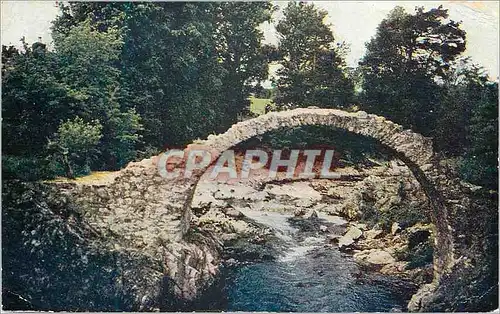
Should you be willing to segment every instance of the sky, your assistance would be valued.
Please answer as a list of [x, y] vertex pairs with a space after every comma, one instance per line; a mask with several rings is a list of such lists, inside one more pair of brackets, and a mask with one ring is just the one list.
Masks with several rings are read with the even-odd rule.
[[[465, 55], [471, 56], [474, 62], [479, 63], [487, 69], [492, 79], [498, 79], [499, 71], [499, 1], [353, 1], [311, 1], [318, 7], [327, 11], [328, 15], [326, 22], [332, 24], [332, 29], [337, 41], [346, 41], [350, 46], [350, 51], [346, 61], [351, 66], [355, 66], [365, 51], [365, 44], [375, 34], [377, 25], [397, 5], [404, 7], [408, 12], [413, 12], [415, 6], [423, 6], [427, 8], [436, 7], [442, 4], [444, 8], [449, 9], [449, 18], [455, 21], [462, 21], [462, 27], [467, 33], [467, 48]], [[59, 12], [54, 1], [1, 1], [1, 41], [3, 45], [20, 45], [19, 39], [24, 35], [28, 42], [36, 41], [38, 37], [42, 37], [42, 42], [51, 43], [50, 28], [51, 22]], [[276, 43], [278, 39], [272, 24], [262, 25], [266, 43]], [[280, 9], [273, 17], [275, 21], [283, 17]], [[286, 6], [286, 1], [275, 1], [280, 8]]]

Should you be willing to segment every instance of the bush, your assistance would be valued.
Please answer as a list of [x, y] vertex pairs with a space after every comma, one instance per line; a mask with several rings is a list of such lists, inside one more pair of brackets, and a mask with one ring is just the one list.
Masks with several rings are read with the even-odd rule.
[[420, 208], [416, 208], [412, 206], [408, 205], [404, 205], [400, 206], [394, 207], [389, 211], [381, 213], [380, 222], [383, 229], [387, 231], [390, 231], [393, 222], [396, 222], [404, 229], [412, 226], [419, 222], [424, 223], [428, 223], [430, 222], [428, 213], [424, 209]]
[[496, 162], [485, 162], [483, 159], [485, 158], [479, 158], [475, 156], [467, 156], [462, 162], [460, 166], [461, 174], [463, 179], [474, 184], [480, 185], [494, 190], [498, 190], [498, 166]]
[[20, 156], [4, 155], [2, 158], [2, 177], [5, 179], [16, 179], [24, 181], [35, 181], [45, 179], [51, 179], [63, 173], [62, 167], [57, 163], [52, 160], [49, 160], [37, 157], [26, 157]]
[[76, 117], [75, 119], [64, 122], [59, 126], [58, 131], [55, 135], [53, 140], [49, 140], [48, 147], [53, 153], [54, 159], [57, 160], [65, 167], [66, 177], [73, 178], [77, 175], [84, 175], [90, 173], [90, 162], [95, 158], [98, 153], [96, 147], [102, 136], [101, 132], [102, 126], [97, 120], [92, 123], [85, 123], [82, 118]]
[[432, 243], [430, 242], [431, 240], [426, 241], [419, 244], [415, 247], [406, 251], [398, 256], [399, 259], [406, 260], [408, 263], [406, 267], [407, 270], [423, 267], [433, 263], [433, 255], [434, 251]]
[[429, 213], [424, 208], [417, 208], [408, 204], [403, 203], [402, 205], [394, 206], [389, 210], [385, 211], [381, 211], [374, 206], [375, 200], [367, 198], [367, 194], [363, 196], [363, 203], [362, 214], [359, 220], [371, 227], [377, 226], [386, 232], [391, 232], [392, 223], [396, 222], [404, 229], [412, 226], [419, 222], [424, 223], [430, 223]]

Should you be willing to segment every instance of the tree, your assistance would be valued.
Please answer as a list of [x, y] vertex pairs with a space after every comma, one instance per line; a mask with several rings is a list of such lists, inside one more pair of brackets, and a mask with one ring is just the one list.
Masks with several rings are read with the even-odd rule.
[[488, 78], [483, 68], [472, 63], [470, 58], [461, 58], [451, 65], [447, 75], [439, 87], [440, 98], [436, 108], [436, 124], [433, 134], [433, 142], [436, 149], [447, 156], [462, 156], [469, 148], [471, 144], [468, 127], [471, 123], [472, 112], [483, 102], [485, 89], [488, 82]]
[[74, 113], [74, 106], [67, 105], [75, 102], [73, 95], [69, 94], [65, 85], [59, 81], [53, 70], [58, 68], [57, 56], [39, 45], [30, 46], [23, 41], [24, 49], [20, 51], [12, 47], [2, 47], [2, 134], [3, 138], [2, 143], [3, 154], [8, 155], [36, 157], [44, 157], [46, 139], [56, 131], [58, 126], [58, 121], [66, 119]]
[[103, 137], [99, 144], [100, 158], [92, 165], [92, 169], [118, 169], [135, 157], [136, 145], [140, 128], [139, 116], [135, 112], [133, 106], [126, 100], [127, 90], [122, 84], [122, 75], [117, 66], [123, 42], [119, 31], [111, 28], [105, 32], [94, 31], [87, 20], [72, 28], [65, 34], [54, 33], [54, 41], [55, 51], [49, 51], [43, 43], [35, 43], [30, 47], [26, 42], [22, 51], [11, 48], [3, 47], [2, 54], [4, 65], [2, 69], [3, 97], [2, 115], [4, 120], [2, 127], [4, 138], [3, 144], [4, 154], [21, 158], [37, 159], [40, 164], [48, 156], [47, 141], [58, 129], [60, 122], [79, 116], [86, 121], [99, 120], [103, 127]]
[[498, 82], [486, 82], [483, 86], [476, 105], [473, 109], [470, 123], [468, 127], [468, 138], [470, 145], [466, 153], [464, 162], [462, 166], [462, 171], [465, 179], [473, 183], [498, 191], [498, 92]]
[[89, 17], [92, 27], [99, 31], [106, 31], [110, 28], [120, 29], [124, 42], [118, 66], [123, 74], [123, 84], [127, 86], [128, 94], [127, 98], [140, 115], [144, 124], [143, 139], [143, 151], [167, 145], [181, 145], [214, 132], [220, 132], [236, 121], [236, 113], [242, 110], [247, 98], [249, 85], [252, 81], [267, 76], [267, 66], [260, 48], [262, 32], [256, 27], [270, 18], [271, 5], [267, 3], [182, 3], [178, 2], [136, 3], [86, 3], [77, 2], [62, 6], [63, 14], [54, 22], [54, 30], [64, 34]]
[[353, 86], [345, 74], [344, 49], [345, 45], [340, 44], [334, 45], [334, 37], [329, 25], [322, 22], [327, 15], [326, 11], [319, 10], [312, 4], [290, 2], [284, 11], [284, 19], [280, 20], [276, 27], [279, 35], [279, 54], [282, 59], [280, 63], [284, 67], [277, 72], [280, 77], [277, 83], [280, 94], [275, 101], [282, 106], [302, 106], [315, 105], [327, 107], [341, 107], [346, 106], [353, 94]]
[[140, 119], [135, 110], [134, 105], [127, 101], [128, 87], [122, 83], [122, 74], [117, 65], [119, 60], [123, 43], [121, 32], [116, 28], [109, 28], [105, 31], [93, 30], [89, 21], [87, 20], [68, 30], [67, 34], [54, 33], [54, 42], [59, 62], [59, 70], [57, 74], [62, 82], [67, 88], [68, 93], [76, 99], [75, 113], [88, 121], [98, 119], [103, 125], [103, 137], [99, 147], [102, 155], [100, 161], [94, 166], [101, 169], [118, 169], [134, 158], [136, 149], [135, 145], [139, 138], [138, 133], [141, 129]]
[[379, 24], [376, 34], [366, 46], [368, 50], [360, 64], [363, 74], [363, 105], [366, 110], [377, 114], [381, 114], [405, 126], [427, 135], [431, 135], [436, 122], [436, 107], [439, 100], [439, 89], [436, 82], [446, 77], [451, 64], [465, 49], [465, 32], [460, 27], [459, 23], [452, 21], [444, 21], [449, 17], [447, 11], [440, 6], [425, 12], [422, 7], [415, 8], [415, 14], [408, 14], [402, 7], [397, 7]]
[[269, 22], [274, 8], [270, 2], [220, 2], [216, 7], [216, 32], [217, 36], [216, 41], [218, 53], [226, 74], [223, 78], [224, 87], [222, 96], [227, 106], [226, 110], [227, 118], [231, 121], [236, 121], [237, 113], [247, 110], [250, 106], [248, 99], [253, 84], [267, 78], [268, 68], [267, 57], [261, 45], [264, 35], [258, 27], [265, 22]]
[[312, 104], [317, 104], [322, 107], [333, 108], [347, 108], [353, 100], [354, 90], [354, 85], [352, 80], [350, 79], [344, 57], [346, 55], [344, 43], [337, 45], [337, 49], [326, 50], [319, 53], [316, 58], [316, 65], [310, 78], [311, 84], [313, 88], [309, 97]]

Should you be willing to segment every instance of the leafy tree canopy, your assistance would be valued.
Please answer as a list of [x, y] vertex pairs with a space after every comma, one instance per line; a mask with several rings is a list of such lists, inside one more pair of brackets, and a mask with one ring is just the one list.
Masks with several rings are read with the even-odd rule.
[[335, 43], [333, 34], [330, 25], [325, 24], [326, 11], [320, 10], [312, 4], [290, 2], [284, 10], [284, 18], [278, 22], [276, 27], [279, 37], [279, 49], [280, 62], [283, 67], [278, 72], [279, 78], [277, 83], [279, 92], [276, 102], [283, 107], [309, 106], [314, 105], [324, 107], [346, 107], [353, 96], [353, 85], [346, 74], [346, 65], [344, 59], [347, 47], [342, 43]]

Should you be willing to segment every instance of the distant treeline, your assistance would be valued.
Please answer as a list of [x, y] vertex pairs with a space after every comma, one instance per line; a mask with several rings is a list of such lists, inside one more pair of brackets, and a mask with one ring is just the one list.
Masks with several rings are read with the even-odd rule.
[[[351, 109], [356, 108], [384, 116], [433, 139], [437, 151], [447, 158], [454, 158], [466, 180], [497, 189], [498, 83], [490, 81], [482, 68], [463, 56], [466, 45], [466, 33], [458, 23], [448, 20], [447, 10], [441, 7], [430, 9], [418, 8], [411, 14], [397, 6], [378, 26], [376, 34], [367, 44], [367, 52], [357, 68], [346, 66], [345, 57], [349, 50], [348, 43], [335, 41], [331, 26], [323, 22], [327, 13], [310, 4], [291, 2], [284, 9], [284, 18], [272, 21], [272, 13], [277, 9], [270, 2], [198, 3], [170, 2], [71, 2], [61, 5], [61, 13], [53, 23], [53, 50], [40, 42], [24, 45], [23, 49], [2, 46], [2, 165], [4, 177], [34, 180], [62, 175], [71, 177], [86, 174], [93, 170], [117, 170], [133, 160], [150, 156], [169, 146], [182, 145], [211, 134], [222, 132], [237, 121], [239, 115], [248, 113], [250, 94], [272, 99], [277, 110], [306, 106]], [[274, 22], [280, 40], [276, 46], [263, 44], [263, 34], [259, 27], [263, 22]], [[265, 90], [260, 85], [268, 76], [270, 62], [281, 64], [273, 89]]]

